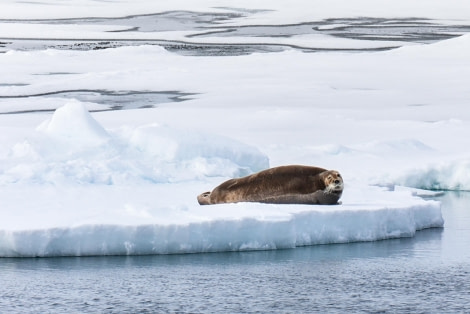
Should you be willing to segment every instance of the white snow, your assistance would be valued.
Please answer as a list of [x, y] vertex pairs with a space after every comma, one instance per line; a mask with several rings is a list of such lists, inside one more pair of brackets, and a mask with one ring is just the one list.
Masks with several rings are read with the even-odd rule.
[[[0, 114], [0, 256], [34, 256], [186, 253], [291, 248], [306, 245], [376, 240], [412, 236], [420, 229], [444, 226], [439, 202], [421, 198], [438, 194], [425, 189], [470, 190], [469, 172], [470, 168], [470, 112], [467, 107], [470, 97], [470, 34], [428, 45], [415, 44], [384, 52], [347, 52], [303, 53], [294, 49], [281, 52], [219, 57], [181, 56], [157, 46], [135, 46], [94, 51], [44, 50], [0, 52], [0, 113], [57, 109], [52, 113]], [[228, 179], [282, 164], [305, 164], [340, 170], [346, 180], [341, 206], [280, 205], [247, 203], [199, 206], [195, 197]], [[318, 10], [306, 10], [311, 2], [298, 0], [298, 6], [275, 1], [254, 2], [242, 1], [236, 7], [250, 9], [270, 9], [225, 23], [235, 25], [291, 23], [334, 17], [421, 17], [461, 24], [458, 19], [468, 20], [468, 4], [464, 1], [452, 1], [452, 5], [434, 1], [435, 6], [422, 1], [389, 1], [390, 10], [384, 10], [366, 0], [353, 7], [342, 1], [321, 5]], [[130, 9], [128, 2], [71, 1], [69, 6], [47, 6], [38, 1], [20, 2], [11, 0], [1, 4], [0, 18], [90, 17], [88, 6], [93, 5], [95, 16], [120, 16], [183, 9], [205, 12], [230, 11], [218, 2], [207, 1], [160, 3], [139, 0]], [[101, 108], [99, 104], [49, 95], [38, 97], [15, 97], [71, 90], [149, 91], [179, 91], [192, 94], [185, 102], [156, 104], [156, 108], [88, 113]], [[102, 36], [118, 26], [104, 25], [37, 26], [19, 21], [2, 21], [0, 25], [0, 43], [12, 37], [42, 38], [44, 30], [57, 29], [53, 35], [65, 38]], [[317, 46], [361, 48], [389, 43], [307, 36], [284, 39], [285, 43]], [[188, 32], [167, 32], [122, 35], [180, 39]], [[247, 43], [257, 39], [240, 37], [229, 39]], [[216, 37], [197, 40], [208, 43], [225, 39]]]
[[137, 184], [142, 182], [167, 183], [201, 179], [208, 177], [229, 177], [246, 175], [269, 167], [268, 157], [255, 148], [221, 136], [173, 129], [155, 124], [136, 127], [124, 127], [109, 133], [90, 115], [83, 104], [78, 101], [73, 101], [56, 110], [52, 117], [40, 124], [30, 137], [14, 145], [2, 161], [0, 183], [9, 184], [16, 183], [50, 185], [62, 184], [73, 185], [94, 185]]
[[73, 101], [56, 110], [51, 119], [46, 121], [37, 128], [37, 130], [51, 136], [56, 136], [62, 138], [68, 142], [75, 142], [87, 141], [100, 142], [109, 138], [109, 136], [102, 126], [97, 123], [91, 116], [85, 107], [79, 101]]
[[116, 17], [181, 10], [181, 11], [206, 12], [223, 12], [227, 10], [245, 12], [255, 11], [255, 15], [246, 20], [237, 21], [237, 25], [250, 24], [288, 24], [328, 18], [345, 17], [363, 17], [367, 16], [400, 18], [417, 17], [437, 19], [461, 20], [465, 21], [468, 17], [469, 3], [465, 0], [449, 0], [445, 2], [438, 0], [431, 0], [399, 1], [385, 0], [379, 5], [371, 0], [357, 0], [353, 2], [346, 0], [331, 0], [327, 2], [319, 0], [295, 0], [288, 2], [282, 1], [260, 0], [255, 2], [248, 0], [200, 0], [196, 1], [176, 0], [170, 2], [164, 1], [142, 0], [123, 0], [110, 3], [104, 1], [84, 0], [71, 0], [65, 5], [53, 5], [53, 3], [39, 0], [24, 1], [12, 0], [2, 0], [2, 18], [9, 19], [28, 19], [103, 17]]

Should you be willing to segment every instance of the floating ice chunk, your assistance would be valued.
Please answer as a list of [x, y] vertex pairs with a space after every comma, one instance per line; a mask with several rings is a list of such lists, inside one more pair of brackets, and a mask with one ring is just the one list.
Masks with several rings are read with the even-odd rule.
[[463, 160], [459, 160], [451, 161], [439, 164], [432, 164], [424, 166], [423, 167], [410, 170], [401, 175], [394, 181], [402, 185], [417, 188], [431, 190], [459, 190], [470, 191], [470, 176], [468, 175], [470, 171], [470, 159], [465, 159]]
[[[38, 188], [36, 193], [31, 189], [34, 200], [24, 201], [15, 213], [5, 211], [1, 214], [4, 220], [0, 222], [0, 256], [65, 256], [163, 254], [282, 249], [308, 245], [377, 240], [413, 236], [417, 230], [434, 227], [442, 227], [444, 223], [439, 202], [413, 197], [409, 191], [390, 191], [372, 186], [350, 187], [341, 206], [288, 205], [245, 203], [200, 206], [195, 202], [194, 191], [200, 189], [199, 185], [186, 183], [145, 187], [130, 198], [122, 189], [110, 188], [83, 187], [59, 196], [58, 204], [53, 203], [55, 190]], [[15, 193], [0, 192], [0, 196], [11, 204]], [[86, 199], [78, 196], [86, 194]]]

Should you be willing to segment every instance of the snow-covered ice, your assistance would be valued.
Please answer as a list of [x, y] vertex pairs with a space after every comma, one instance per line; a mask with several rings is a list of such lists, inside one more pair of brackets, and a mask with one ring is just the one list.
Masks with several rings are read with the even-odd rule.
[[2, 219], [0, 223], [0, 256], [31, 256], [183, 253], [288, 248], [305, 245], [375, 240], [414, 235], [416, 231], [425, 228], [443, 226], [439, 202], [422, 200], [408, 191], [390, 191], [384, 187], [349, 187], [342, 205], [330, 206], [252, 204], [231, 204], [200, 207], [194, 197], [204, 189], [224, 177], [238, 176], [266, 168], [268, 164], [267, 156], [255, 148], [221, 136], [190, 133], [156, 125], [150, 125], [106, 131], [88, 112], [83, 104], [73, 101], [56, 110], [52, 117], [42, 123], [23, 141], [13, 146], [3, 159], [1, 179]]
[[267, 157], [257, 149], [235, 141], [207, 134], [195, 134], [153, 125], [107, 132], [86, 110], [84, 104], [72, 102], [56, 110], [53, 116], [41, 124], [25, 141], [15, 145], [2, 161], [2, 220], [0, 224], [0, 256], [31, 256], [176, 253], [288, 248], [304, 245], [385, 239], [393, 237], [410, 236], [422, 228], [442, 226], [443, 222], [438, 202], [426, 201], [412, 196], [410, 192], [392, 192], [382, 188], [365, 186], [366, 190], [351, 187], [344, 199], [344, 205], [323, 206], [251, 204], [231, 204], [200, 207], [196, 202], [195, 196], [199, 191], [195, 189], [216, 181], [209, 178], [239, 176], [268, 167]]
[[[439, 202], [419, 197], [434, 195], [429, 190], [470, 190], [469, 112], [470, 34], [429, 44], [399, 43], [401, 48], [383, 51], [305, 53], [296, 49], [236, 56], [182, 56], [153, 45], [138, 45], [101, 50], [10, 50], [0, 54], [0, 246], [0, 256], [42, 256], [183, 253], [291, 248], [304, 245], [366, 241], [412, 236], [420, 229], [444, 226]], [[195, 197], [227, 179], [284, 164], [305, 164], [340, 170], [346, 180], [341, 206], [283, 205], [244, 203], [200, 207]], [[369, 3], [349, 12], [344, 6], [334, 12], [329, 5], [310, 17], [305, 14], [306, 1], [299, 7], [283, 5], [274, 1], [253, 8], [251, 2], [242, 3], [245, 9], [264, 9], [250, 15], [227, 20], [226, 25], [298, 23], [335, 17], [384, 16]], [[159, 103], [148, 109], [104, 111], [101, 104], [69, 97], [58, 97], [55, 91], [177, 91], [188, 94], [181, 103]], [[87, 5], [96, 6], [96, 16], [123, 16], [181, 9], [182, 3], [151, 5], [149, 1], [139, 1], [129, 12], [126, 0], [115, 6], [102, 2], [76, 1], [68, 8], [53, 6], [53, 10], [32, 10], [22, 18], [91, 17], [84, 12]], [[12, 38], [41, 38], [43, 29], [25, 21], [15, 21], [24, 7], [33, 8], [41, 3], [6, 1], [0, 15], [0, 43]], [[452, 10], [437, 10], [397, 0], [387, 17], [423, 17], [460, 25], [468, 11], [466, 2], [456, 1]], [[361, 49], [371, 43], [355, 39], [310, 36], [268, 39], [276, 43], [318, 47], [319, 42], [332, 47], [344, 45]], [[43, 27], [60, 30], [59, 38], [75, 38], [78, 31], [85, 38], [102, 35], [123, 26], [95, 25], [77, 25], [61, 28], [43, 22]], [[183, 31], [168, 31], [134, 35], [189, 40]], [[229, 8], [211, 8], [210, 1], [200, 1], [198, 6], [185, 9], [201, 12], [234, 12]], [[227, 41], [222, 37], [196, 39], [201, 42]], [[131, 33], [112, 32], [112, 36], [133, 37]], [[235, 40], [247, 43], [255, 39], [244, 37]], [[386, 41], [376, 41], [377, 46], [387, 46]], [[400, 10], [405, 3], [411, 11]]]

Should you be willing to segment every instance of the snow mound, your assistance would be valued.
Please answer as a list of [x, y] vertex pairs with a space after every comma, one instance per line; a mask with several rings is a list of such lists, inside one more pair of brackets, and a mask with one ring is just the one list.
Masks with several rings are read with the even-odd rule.
[[70, 141], [100, 142], [110, 137], [105, 130], [90, 114], [82, 103], [78, 101], [72, 101], [57, 109], [51, 119], [48, 120], [41, 124], [37, 129], [39, 131], [55, 137], [66, 139]]
[[[283, 205], [248, 203], [202, 206], [192, 203], [182, 206], [179, 200], [173, 200], [174, 205], [164, 205], [157, 201], [144, 206], [137, 204], [121, 204], [125, 197], [118, 192], [105, 203], [97, 201], [95, 193], [88, 193], [86, 202], [75, 195], [62, 196], [62, 201], [68, 197], [77, 200], [68, 208], [48, 208], [47, 216], [55, 219], [47, 225], [33, 224], [28, 226], [24, 218], [14, 224], [15, 230], [4, 226], [0, 230], [0, 256], [8, 257], [61, 256], [119, 255], [163, 254], [280, 249], [319, 244], [367, 241], [413, 236], [417, 230], [433, 227], [443, 227], [443, 222], [439, 202], [413, 197], [409, 191], [387, 191], [374, 186], [364, 190], [351, 188], [342, 205], [331, 206]], [[23, 216], [32, 218], [39, 213], [31, 209], [24, 209]], [[35, 204], [47, 203], [45, 198], [39, 194]], [[178, 192], [191, 191], [191, 187], [178, 186]], [[96, 203], [100, 205], [85, 209], [84, 204]], [[167, 195], [177, 195], [168, 186]], [[159, 190], [159, 199], [166, 195]], [[377, 204], [376, 199], [381, 199], [381, 205]], [[12, 213], [7, 219], [14, 220]]]
[[229, 177], [246, 175], [267, 168], [269, 164], [268, 158], [256, 148], [225, 137], [214, 135], [174, 129], [156, 124], [134, 128], [124, 127], [118, 130], [106, 131], [90, 114], [82, 103], [75, 101], [57, 109], [52, 118], [41, 124], [34, 135], [13, 147], [7, 157], [0, 163], [0, 183], [73, 184], [107, 184], [105, 185], [175, 182], [215, 176]]

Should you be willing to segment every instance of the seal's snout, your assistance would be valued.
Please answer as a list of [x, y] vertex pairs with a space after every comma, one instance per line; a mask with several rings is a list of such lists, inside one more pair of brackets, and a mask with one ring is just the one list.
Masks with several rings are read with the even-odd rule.
[[343, 184], [343, 180], [341, 176], [338, 172], [333, 170], [334, 171], [327, 171], [328, 175], [325, 180], [325, 185], [326, 187], [324, 191], [327, 193], [332, 193], [337, 195], [341, 195], [344, 187]]
[[201, 194], [197, 197], [197, 199], [200, 205], [209, 205], [210, 203], [210, 196], [211, 192], [205, 192]]

